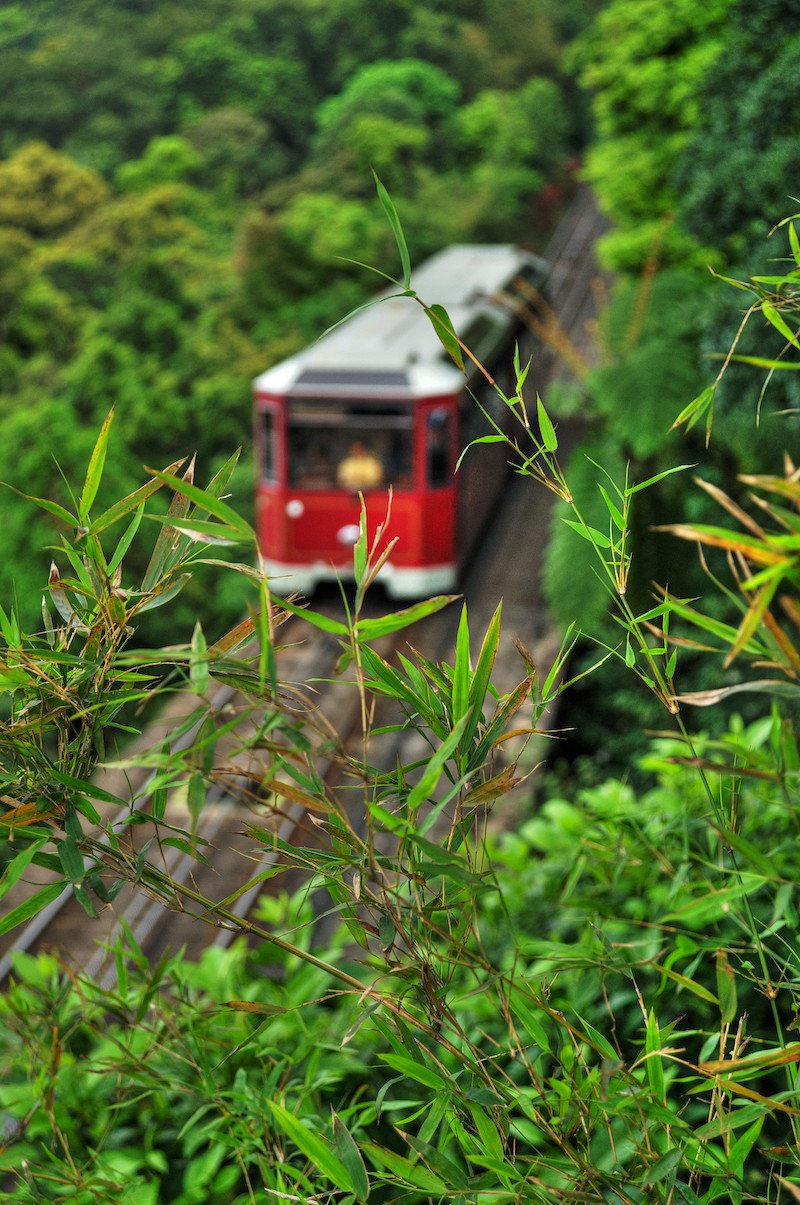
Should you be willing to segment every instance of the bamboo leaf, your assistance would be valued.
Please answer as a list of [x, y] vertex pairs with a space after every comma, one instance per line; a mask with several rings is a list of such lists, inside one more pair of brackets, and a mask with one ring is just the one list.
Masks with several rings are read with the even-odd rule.
[[558, 438], [554, 427], [538, 394], [537, 395], [537, 415], [539, 427], [543, 445], [545, 449], [550, 452], [557, 450], [558, 446]]
[[788, 325], [778, 310], [766, 302], [764, 302], [761, 307], [762, 312], [767, 319], [773, 326], [782, 335], [796, 348], [800, 351], [800, 344], [796, 335]]
[[59, 842], [57, 851], [63, 872], [66, 878], [75, 885], [82, 882], [85, 876], [84, 859], [73, 836], [68, 835]]
[[[89, 535], [97, 535], [130, 512], [138, 508], [154, 493], [164, 486], [160, 481], [150, 481], [126, 497], [116, 502], [92, 522], [89, 528]], [[185, 461], [179, 460], [167, 467], [166, 472], [175, 473]]]
[[297, 605], [285, 599], [276, 597], [275, 602], [286, 610], [299, 616], [318, 629], [345, 638], [349, 635], [349, 630], [345, 624], [329, 617]]
[[199, 621], [197, 621], [194, 628], [191, 644], [190, 675], [190, 681], [193, 692], [203, 697], [208, 689], [210, 679], [209, 670], [208, 649], [206, 640]]
[[84, 525], [88, 523], [88, 514], [95, 499], [99, 486], [104, 466], [111, 425], [114, 417], [113, 407], [105, 419], [91, 456], [83, 488], [78, 505], [78, 511], [81, 521]]
[[[371, 619], [360, 619], [354, 632], [359, 643], [375, 639], [403, 629], [434, 613], [439, 611], [457, 599], [458, 595], [446, 595], [424, 600], [400, 611], [383, 617]], [[300, 614], [308, 615], [307, 610]]]
[[376, 1165], [381, 1168], [387, 1168], [391, 1175], [393, 1185], [396, 1177], [401, 1183], [408, 1183], [429, 1193], [451, 1195], [450, 1186], [423, 1165], [414, 1163], [393, 1151], [370, 1142], [365, 1142], [363, 1148]]
[[357, 1145], [350, 1132], [337, 1114], [332, 1111], [333, 1133], [337, 1154], [349, 1174], [355, 1194], [360, 1201], [366, 1201], [370, 1193], [370, 1186], [366, 1168]]
[[719, 950], [716, 954], [716, 978], [721, 1020], [722, 1024], [728, 1024], [735, 1019], [737, 1012], [737, 993], [734, 973], [725, 951]]
[[665, 1101], [665, 1082], [661, 1052], [661, 1043], [660, 1030], [654, 1012], [650, 1010], [647, 1020], [646, 1032], [645, 1051], [648, 1056], [646, 1060], [646, 1068], [649, 1085], [655, 1096], [661, 1101]]
[[607, 491], [602, 484], [598, 483], [598, 487], [603, 497], [612, 520], [617, 528], [622, 532], [626, 530], [626, 525], [625, 520], [618, 507], [614, 504]]
[[2, 482], [1, 484], [19, 496], [50, 513], [72, 528], [77, 528], [81, 525], [79, 518], [57, 503], [41, 498], [27, 494], [6, 482]]
[[734, 642], [727, 655], [724, 662], [724, 668], [728, 668], [738, 654], [745, 648], [758, 628], [779, 584], [780, 579], [776, 578], [766, 584], [759, 592], [753, 603], [746, 613], [738, 630]]
[[712, 1004], [718, 1004], [718, 998], [702, 985], [689, 977], [678, 972], [668, 967], [656, 964], [656, 969], [664, 976], [668, 978], [700, 998]]
[[443, 306], [435, 304], [430, 306], [425, 306], [425, 312], [429, 318], [436, 334], [445, 350], [460, 370], [464, 371], [464, 364], [462, 352], [456, 333], [449, 315]]
[[464, 449], [457, 460], [456, 467], [457, 472], [468, 451], [473, 447], [479, 444], [500, 443], [505, 443], [509, 442], [503, 434], [487, 434], [471, 441]]
[[380, 1054], [379, 1058], [389, 1066], [403, 1075], [437, 1091], [449, 1088], [449, 1082], [439, 1071], [425, 1064], [400, 1055], [392, 1054]]
[[640, 483], [634, 485], [625, 489], [625, 495], [630, 496], [645, 489], [674, 474], [696, 467], [694, 464], [683, 464], [664, 471], [653, 476]]
[[682, 424], [686, 422], [688, 431], [708, 409], [712, 406], [716, 390], [716, 384], [707, 387], [694, 399], [685, 406], [674, 421], [670, 429], [673, 430]]
[[467, 718], [466, 715], [454, 725], [453, 729], [432, 756], [426, 766], [421, 779], [410, 791], [407, 800], [408, 811], [412, 812], [430, 796], [439, 780], [445, 763], [453, 754], [457, 747], [463, 733]]
[[470, 658], [467, 607], [465, 602], [462, 611], [456, 641], [456, 654], [453, 675], [451, 706], [451, 717], [454, 724], [463, 718], [470, 709]]
[[0, 879], [0, 898], [1, 900], [16, 883], [37, 853], [47, 842], [48, 838], [41, 838], [28, 845], [15, 855], [6, 866]]
[[256, 543], [255, 531], [235, 510], [209, 492], [193, 485], [188, 479], [177, 477], [171, 473], [148, 468], [147, 471], [158, 480], [171, 487], [179, 494], [195, 504], [198, 508], [211, 514], [237, 533], [243, 541]]
[[0, 936], [10, 931], [18, 925], [27, 921], [40, 912], [65, 890], [65, 884], [62, 880], [48, 884], [28, 899], [13, 909], [0, 919]]
[[410, 289], [411, 267], [410, 258], [406, 242], [398, 215], [390, 195], [375, 173], [373, 174], [379, 199], [388, 219], [396, 242], [402, 265], [402, 282], [405, 289]]
[[295, 1115], [274, 1102], [268, 1101], [269, 1107], [278, 1126], [291, 1140], [313, 1165], [320, 1172], [341, 1190], [352, 1193], [356, 1191], [351, 1176], [341, 1160], [319, 1135], [303, 1124]]
[[604, 533], [593, 527], [579, 521], [563, 518], [562, 521], [573, 529], [584, 539], [600, 548], [611, 548], [612, 544], [610, 538]]

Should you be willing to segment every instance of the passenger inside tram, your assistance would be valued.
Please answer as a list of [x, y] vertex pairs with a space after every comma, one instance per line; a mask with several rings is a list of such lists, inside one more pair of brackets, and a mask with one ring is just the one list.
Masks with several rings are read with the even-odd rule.
[[351, 444], [348, 455], [337, 466], [337, 482], [340, 487], [351, 490], [360, 490], [377, 488], [382, 484], [384, 473], [382, 463], [367, 447], [362, 441], [355, 441]]

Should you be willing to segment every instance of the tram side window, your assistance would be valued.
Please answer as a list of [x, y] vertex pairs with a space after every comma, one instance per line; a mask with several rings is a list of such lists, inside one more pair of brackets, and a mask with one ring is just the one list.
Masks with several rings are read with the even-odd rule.
[[276, 456], [276, 446], [275, 415], [271, 410], [263, 411], [262, 442], [262, 476], [265, 481], [273, 482], [277, 479]]
[[288, 446], [290, 483], [296, 488], [366, 490], [392, 485], [396, 489], [411, 488], [411, 417], [408, 408], [382, 407], [296, 400], [289, 407]]
[[450, 485], [452, 481], [451, 449], [452, 445], [452, 412], [442, 408], [437, 408], [427, 413], [426, 426], [426, 447], [427, 485], [432, 488], [440, 488]]

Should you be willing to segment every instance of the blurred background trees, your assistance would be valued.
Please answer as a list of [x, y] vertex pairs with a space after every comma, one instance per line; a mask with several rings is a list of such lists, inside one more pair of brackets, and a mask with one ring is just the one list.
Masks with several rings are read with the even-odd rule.
[[[579, 147], [586, 111], [564, 63], [565, 46], [598, 5], [591, 0], [451, 0], [436, 7], [400, 0], [371, 5], [364, 0], [200, 0], [189, 7], [175, 0], [152, 6], [132, 0], [86, 0], [66, 14], [50, 0], [4, 5], [0, 19], [0, 479], [40, 496], [75, 478], [108, 408], [117, 406], [116, 459], [120, 489], [138, 476], [141, 463], [164, 465], [180, 450], [194, 449], [208, 473], [239, 444], [249, 444], [251, 377], [304, 344], [374, 289], [374, 278], [347, 259], [393, 268], [394, 245], [374, 197], [372, 167], [386, 180], [402, 212], [418, 258], [450, 241], [489, 238], [541, 243], [547, 232], [531, 220], [544, 185], [566, 183], [565, 162]], [[45, 565], [31, 551], [58, 538], [49, 520], [9, 493], [0, 543], [2, 586], [33, 612]], [[206, 600], [206, 621], [228, 622], [239, 600]], [[251, 484], [246, 461], [236, 477], [237, 506], [249, 507]]]

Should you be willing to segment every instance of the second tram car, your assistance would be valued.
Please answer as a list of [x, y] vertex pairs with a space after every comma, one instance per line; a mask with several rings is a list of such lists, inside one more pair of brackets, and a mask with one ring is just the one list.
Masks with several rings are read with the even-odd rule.
[[[359, 534], [360, 492], [365, 499], [370, 530], [385, 518], [390, 486], [392, 501], [388, 537], [398, 540], [379, 577], [391, 598], [408, 600], [452, 589], [505, 483], [508, 457], [502, 444], [488, 444], [454, 470], [461, 447], [491, 430], [468, 390], [495, 416], [507, 410], [473, 365], [463, 375], [447, 356], [420, 305], [410, 298], [387, 297], [348, 319], [313, 345], [264, 372], [254, 381], [257, 482], [257, 528], [262, 553], [274, 592], [310, 594], [321, 581], [352, 577], [352, 547]], [[505, 389], [509, 385], [514, 341], [524, 350], [528, 335], [519, 315], [520, 301], [543, 282], [546, 266], [538, 257], [509, 245], [457, 245], [438, 253], [412, 273], [411, 285], [421, 299], [444, 305], [460, 338]]]

